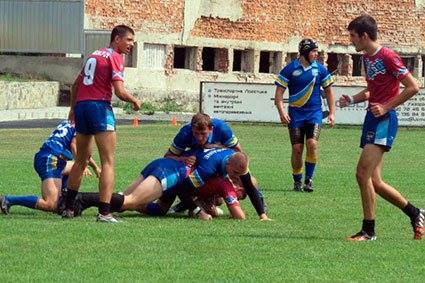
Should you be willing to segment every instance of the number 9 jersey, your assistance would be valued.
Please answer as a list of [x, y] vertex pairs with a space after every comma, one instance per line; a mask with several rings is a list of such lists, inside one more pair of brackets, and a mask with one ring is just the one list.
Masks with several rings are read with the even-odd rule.
[[122, 55], [118, 53], [111, 48], [102, 48], [92, 53], [86, 61], [80, 75], [78, 90], [76, 98], [76, 102], [85, 101], [104, 101], [111, 102], [112, 96], [112, 81], [124, 81], [123, 77], [124, 63]]

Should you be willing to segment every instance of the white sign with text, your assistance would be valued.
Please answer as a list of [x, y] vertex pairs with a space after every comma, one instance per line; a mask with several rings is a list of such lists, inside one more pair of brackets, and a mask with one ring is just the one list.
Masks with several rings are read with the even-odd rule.
[[[201, 111], [215, 117], [230, 121], [274, 122], [280, 122], [277, 110], [274, 104], [274, 95], [276, 86], [272, 84], [246, 83], [210, 82], [202, 82], [201, 87]], [[365, 88], [363, 87], [349, 86], [334, 86], [336, 108], [335, 119], [337, 124], [343, 124], [362, 125], [367, 106], [367, 102], [355, 104], [345, 108], [340, 108], [338, 104], [339, 97], [344, 94], [353, 95]], [[425, 89], [421, 89], [419, 94], [410, 99], [403, 105], [397, 108], [400, 125], [409, 126], [425, 126]], [[323, 111], [328, 110], [326, 99], [323, 99]], [[284, 102], [287, 103], [288, 93], [286, 90], [284, 96]]]

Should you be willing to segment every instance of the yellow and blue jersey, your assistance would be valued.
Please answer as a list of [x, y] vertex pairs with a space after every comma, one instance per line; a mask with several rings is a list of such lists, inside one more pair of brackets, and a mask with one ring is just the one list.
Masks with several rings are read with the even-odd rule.
[[333, 84], [333, 80], [331, 75], [325, 67], [319, 63], [315, 61], [308, 67], [304, 68], [299, 59], [296, 59], [281, 70], [275, 82], [276, 85], [289, 90], [289, 108], [296, 108], [308, 111], [313, 111], [321, 109], [321, 87], [326, 88]]
[[[207, 144], [221, 144], [229, 148], [232, 148], [238, 145], [238, 140], [226, 122], [220, 119], [215, 118], [211, 119], [212, 127], [212, 131], [208, 137]], [[173, 153], [177, 155], [181, 155], [184, 151], [192, 149], [201, 148], [197, 141], [194, 137], [192, 131], [192, 125], [189, 123], [183, 126], [175, 137], [169, 149]]]
[[74, 125], [70, 124], [69, 121], [63, 121], [53, 130], [51, 134], [44, 142], [39, 151], [47, 152], [56, 156], [61, 157], [67, 160], [72, 160], [73, 158], [70, 148], [71, 142], [75, 135], [76, 135], [76, 131]]
[[227, 176], [226, 164], [231, 155], [232, 155], [236, 152], [234, 150], [225, 148], [214, 148], [212, 149], [208, 149], [198, 150], [196, 153], [197, 163], [196, 167], [189, 175], [189, 183], [191, 183], [193, 187], [197, 188], [203, 186], [207, 180], [215, 176]]

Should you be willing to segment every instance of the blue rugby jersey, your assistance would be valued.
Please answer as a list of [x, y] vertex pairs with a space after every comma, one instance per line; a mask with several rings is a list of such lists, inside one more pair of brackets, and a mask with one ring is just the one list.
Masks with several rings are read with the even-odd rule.
[[319, 63], [315, 61], [307, 68], [303, 67], [299, 59], [296, 59], [281, 70], [275, 82], [276, 85], [284, 88], [288, 88], [289, 92], [289, 107], [304, 109], [309, 111], [314, 110], [321, 109], [321, 94], [320, 87], [326, 88], [333, 84], [333, 78], [325, 67]]
[[[229, 148], [232, 148], [238, 145], [238, 140], [233, 133], [231, 129], [226, 122], [220, 119], [215, 118], [211, 119], [213, 129], [208, 138], [207, 144], [216, 144], [218, 143]], [[192, 131], [192, 125], [189, 123], [182, 127], [174, 139], [169, 149], [173, 153], [177, 155], [181, 155], [183, 151], [190, 149], [200, 148], [197, 141], [194, 137]]]
[[72, 160], [73, 158], [70, 148], [71, 142], [74, 137], [76, 133], [74, 125], [72, 125], [67, 121], [63, 121], [53, 130], [51, 134], [44, 142], [40, 149], [41, 150], [49, 151], [52, 155], [61, 156], [68, 160]]
[[189, 179], [191, 184], [196, 188], [203, 186], [206, 181], [212, 177], [217, 176], [227, 176], [226, 164], [229, 157], [235, 153], [235, 151], [231, 149], [223, 148], [215, 148], [213, 149], [208, 149], [198, 150], [196, 153], [197, 163], [196, 167], [189, 175]]

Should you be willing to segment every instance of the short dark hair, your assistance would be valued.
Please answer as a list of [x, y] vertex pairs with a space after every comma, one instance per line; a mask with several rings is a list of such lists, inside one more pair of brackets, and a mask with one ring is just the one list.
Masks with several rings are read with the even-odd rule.
[[357, 33], [360, 37], [361, 36], [365, 33], [368, 35], [371, 40], [376, 41], [377, 39], [377, 35], [378, 29], [377, 24], [374, 18], [370, 16], [365, 14], [357, 17], [349, 23], [349, 24], [347, 28], [349, 31], [353, 31]]
[[212, 124], [210, 116], [206, 114], [202, 113], [196, 113], [192, 118], [191, 122], [192, 128], [199, 129], [203, 129], [212, 127]]
[[127, 33], [131, 33], [133, 35], [135, 34], [133, 29], [128, 26], [124, 25], [118, 25], [114, 27], [111, 33], [110, 43], [111, 43], [115, 40], [116, 36], [120, 37], [120, 38], [124, 37]]

